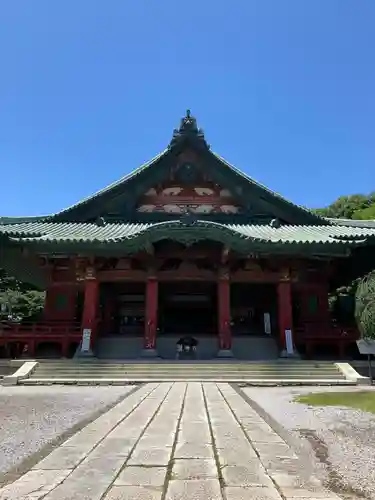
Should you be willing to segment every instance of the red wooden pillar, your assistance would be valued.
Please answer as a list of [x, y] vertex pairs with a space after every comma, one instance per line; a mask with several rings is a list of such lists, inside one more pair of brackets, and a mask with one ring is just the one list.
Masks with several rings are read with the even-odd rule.
[[149, 277], [146, 282], [146, 310], [145, 319], [144, 342], [144, 346], [143, 355], [148, 356], [157, 356], [156, 347], [156, 338], [158, 314], [158, 282], [156, 277]]
[[[97, 320], [99, 297], [99, 283], [93, 274], [91, 273], [86, 276], [84, 292], [84, 301], [82, 319], [81, 325], [82, 333], [89, 330], [91, 331], [89, 348], [88, 353], [92, 354], [93, 347], [95, 343], [97, 331]], [[84, 339], [83, 337], [83, 354], [86, 346]]]
[[291, 330], [292, 334], [292, 342], [293, 340], [293, 320], [292, 301], [292, 297], [291, 282], [286, 280], [278, 282], [278, 319], [280, 335], [280, 345], [282, 350], [286, 350], [286, 343], [285, 330]]
[[218, 317], [219, 339], [219, 355], [231, 355], [232, 341], [230, 320], [231, 322], [230, 299], [230, 281], [228, 276], [221, 276], [218, 281]]

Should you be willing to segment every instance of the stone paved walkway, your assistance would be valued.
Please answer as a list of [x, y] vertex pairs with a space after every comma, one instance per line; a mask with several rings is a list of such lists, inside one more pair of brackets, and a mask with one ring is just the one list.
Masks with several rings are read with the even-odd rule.
[[0, 500], [159, 500], [298, 500], [337, 500], [339, 496], [325, 490], [316, 478], [310, 477], [300, 460], [285, 442], [246, 402], [229, 384], [174, 383], [147, 384], [69, 439], [18, 480], [0, 489]]

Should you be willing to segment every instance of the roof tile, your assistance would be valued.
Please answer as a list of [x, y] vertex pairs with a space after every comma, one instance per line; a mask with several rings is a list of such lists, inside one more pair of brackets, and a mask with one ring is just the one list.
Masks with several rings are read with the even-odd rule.
[[[103, 226], [92, 223], [27, 222], [12, 224], [0, 225], [0, 234], [23, 241], [58, 242], [113, 242], [124, 239], [130, 238], [150, 228], [163, 224], [180, 224], [179, 219], [165, 223], [147, 224], [141, 223], [109, 223]], [[332, 225], [317, 226], [297, 225], [286, 225], [276, 228], [266, 225], [257, 225], [219, 224], [224, 228], [229, 229], [243, 237], [273, 243], [348, 243], [364, 239], [375, 235], [375, 228]], [[208, 221], [197, 221], [201, 224], [218, 224]]]

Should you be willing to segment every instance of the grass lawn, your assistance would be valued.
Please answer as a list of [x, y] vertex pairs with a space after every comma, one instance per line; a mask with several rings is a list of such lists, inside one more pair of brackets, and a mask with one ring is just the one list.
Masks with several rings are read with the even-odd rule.
[[349, 407], [359, 409], [363, 411], [370, 412], [375, 414], [375, 391], [365, 391], [361, 392], [339, 392], [313, 393], [297, 397], [294, 401], [313, 406], [334, 406]]

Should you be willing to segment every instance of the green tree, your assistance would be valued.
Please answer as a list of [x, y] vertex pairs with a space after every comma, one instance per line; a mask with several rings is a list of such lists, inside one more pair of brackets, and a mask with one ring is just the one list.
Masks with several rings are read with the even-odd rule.
[[315, 213], [324, 217], [338, 218], [357, 219], [361, 220], [370, 219], [375, 219], [375, 192], [373, 192], [368, 195], [357, 194], [349, 196], [342, 196], [327, 207], [314, 210]]
[[0, 269], [0, 320], [25, 321], [32, 321], [37, 319], [43, 310], [45, 297], [45, 292], [41, 292], [30, 285], [21, 282], [10, 276], [2, 269]]
[[356, 293], [355, 308], [355, 313], [357, 324], [363, 338], [368, 339], [375, 340], [375, 271], [372, 271], [359, 282]]

